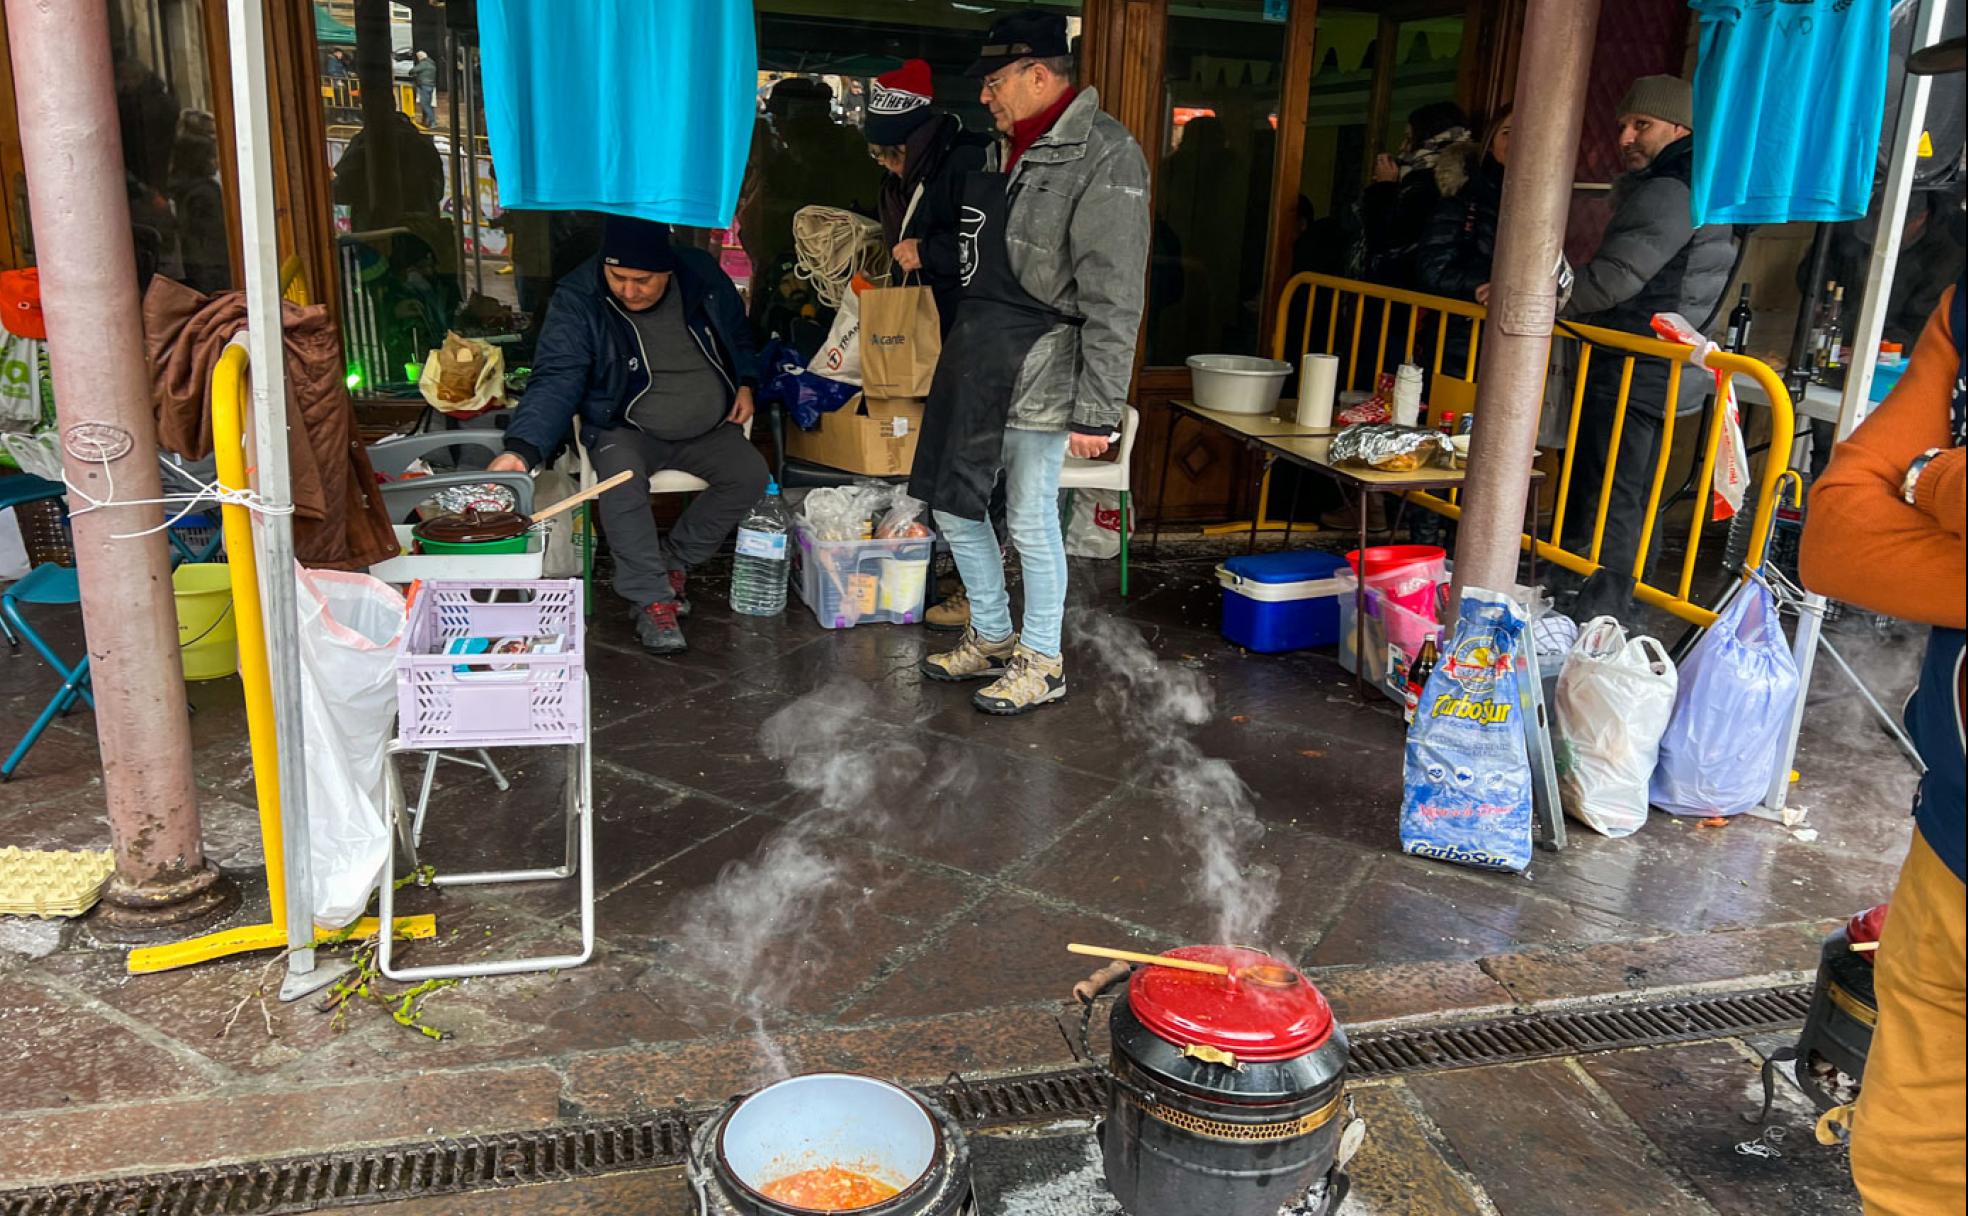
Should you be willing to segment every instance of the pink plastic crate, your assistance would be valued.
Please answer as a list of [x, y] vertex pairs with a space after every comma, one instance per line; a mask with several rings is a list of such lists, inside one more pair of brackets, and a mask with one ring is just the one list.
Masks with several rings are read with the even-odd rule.
[[[423, 582], [412, 606], [397, 663], [400, 741], [416, 748], [466, 748], [570, 744], [587, 739], [584, 619], [580, 580]], [[446, 643], [455, 638], [536, 636], [556, 633], [566, 638], [563, 653], [548, 655], [501, 655], [494, 659], [443, 654]]]

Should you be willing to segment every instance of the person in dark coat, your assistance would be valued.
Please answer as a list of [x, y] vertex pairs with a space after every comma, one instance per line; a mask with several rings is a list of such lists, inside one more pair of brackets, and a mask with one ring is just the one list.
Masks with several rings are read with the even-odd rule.
[[893, 281], [900, 285], [905, 275], [930, 287], [936, 299], [942, 331], [947, 336], [955, 318], [959, 293], [958, 222], [965, 174], [983, 168], [991, 140], [982, 133], [966, 131], [959, 117], [933, 107], [933, 84], [929, 64], [917, 58], [876, 79], [869, 99], [863, 131], [871, 155], [887, 172], [879, 191], [878, 210], [886, 243], [895, 261]]
[[[1455, 299], [1486, 302], [1499, 219], [1504, 172], [1511, 131], [1510, 111], [1506, 107], [1492, 122], [1482, 147], [1473, 142], [1454, 143], [1441, 151], [1432, 174], [1440, 196], [1411, 259], [1416, 288], [1422, 292]], [[1468, 366], [1470, 328], [1466, 321], [1450, 317], [1443, 346], [1442, 374], [1456, 378], [1473, 378], [1475, 369]], [[1421, 337], [1432, 342], [1435, 328], [1423, 325]]]
[[[1566, 316], [1588, 325], [1652, 337], [1651, 319], [1659, 313], [1678, 313], [1699, 327], [1714, 311], [1730, 279], [1735, 244], [1729, 224], [1692, 225], [1690, 206], [1694, 117], [1690, 84], [1681, 78], [1661, 75], [1640, 78], [1619, 105], [1619, 151], [1628, 171], [1613, 186], [1614, 213], [1596, 254], [1578, 273]], [[1682, 374], [1675, 400], [1668, 400], [1669, 364], [1661, 358], [1635, 359], [1617, 455], [1609, 452], [1624, 359], [1595, 357], [1590, 364], [1579, 423], [1563, 547], [1576, 554], [1588, 551], [1607, 461], [1615, 464], [1599, 558], [1602, 569], [1592, 576], [1570, 611], [1581, 623], [1603, 613], [1622, 617], [1630, 610], [1634, 569], [1666, 413], [1686, 414], [1700, 410], [1707, 388], [1702, 375]], [[1658, 546], [1648, 556], [1648, 569], [1658, 556]]]
[[1441, 196], [1432, 171], [1445, 148], [1472, 139], [1463, 111], [1452, 102], [1436, 102], [1420, 107], [1411, 113], [1403, 144], [1397, 154], [1376, 157], [1372, 181], [1363, 192], [1360, 205], [1364, 252], [1362, 272], [1367, 280], [1387, 286], [1410, 287], [1413, 283], [1411, 258]]
[[[532, 471], [555, 455], [576, 426], [600, 481], [629, 470], [631, 479], [599, 497], [600, 516], [615, 560], [614, 588], [630, 603], [639, 641], [650, 654], [675, 654], [687, 648], [678, 620], [690, 610], [685, 594], [687, 570], [713, 556], [761, 496], [769, 480], [768, 468], [741, 428], [752, 418], [760, 367], [737, 288], [708, 252], [672, 244], [669, 225], [611, 215], [604, 222], [600, 255], [574, 270], [552, 294], [531, 380], [506, 430], [505, 451], [488, 466], [492, 471]], [[666, 536], [658, 536], [647, 485], [653, 472], [680, 469], [708, 482]]]

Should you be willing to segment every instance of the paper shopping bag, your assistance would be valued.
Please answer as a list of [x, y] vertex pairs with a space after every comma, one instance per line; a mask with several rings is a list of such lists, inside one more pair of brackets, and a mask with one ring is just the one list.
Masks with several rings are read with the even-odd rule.
[[871, 289], [861, 294], [862, 385], [870, 398], [926, 398], [941, 350], [940, 321], [935, 299], [928, 287], [907, 286]]

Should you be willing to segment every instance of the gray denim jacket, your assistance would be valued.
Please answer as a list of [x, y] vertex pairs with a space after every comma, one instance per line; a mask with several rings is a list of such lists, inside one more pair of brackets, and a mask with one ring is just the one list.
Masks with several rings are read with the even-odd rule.
[[[1028, 294], [1060, 311], [1084, 318], [1084, 324], [1054, 326], [1028, 353], [1016, 382], [1008, 426], [1049, 432], [1074, 429], [1103, 434], [1120, 428], [1127, 401], [1141, 320], [1150, 234], [1147, 167], [1143, 153], [1124, 126], [1101, 110], [1096, 91], [1084, 88], [1049, 132], [1037, 139], [1013, 168], [1009, 188], [1016, 192], [1006, 225], [1007, 251], [1013, 271]], [[1002, 171], [1003, 143], [991, 152], [986, 168]]]

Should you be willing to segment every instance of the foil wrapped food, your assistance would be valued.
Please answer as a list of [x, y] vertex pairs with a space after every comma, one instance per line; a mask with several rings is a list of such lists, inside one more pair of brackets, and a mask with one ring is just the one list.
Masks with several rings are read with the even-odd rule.
[[1329, 459], [1332, 464], [1364, 466], [1387, 472], [1411, 472], [1431, 465], [1447, 467], [1452, 465], [1454, 447], [1449, 437], [1433, 429], [1385, 423], [1351, 425], [1340, 431], [1330, 442]]
[[426, 509], [459, 515], [474, 511], [484, 514], [517, 511], [518, 505], [517, 496], [510, 487], [496, 482], [451, 485], [433, 494], [426, 504]]

